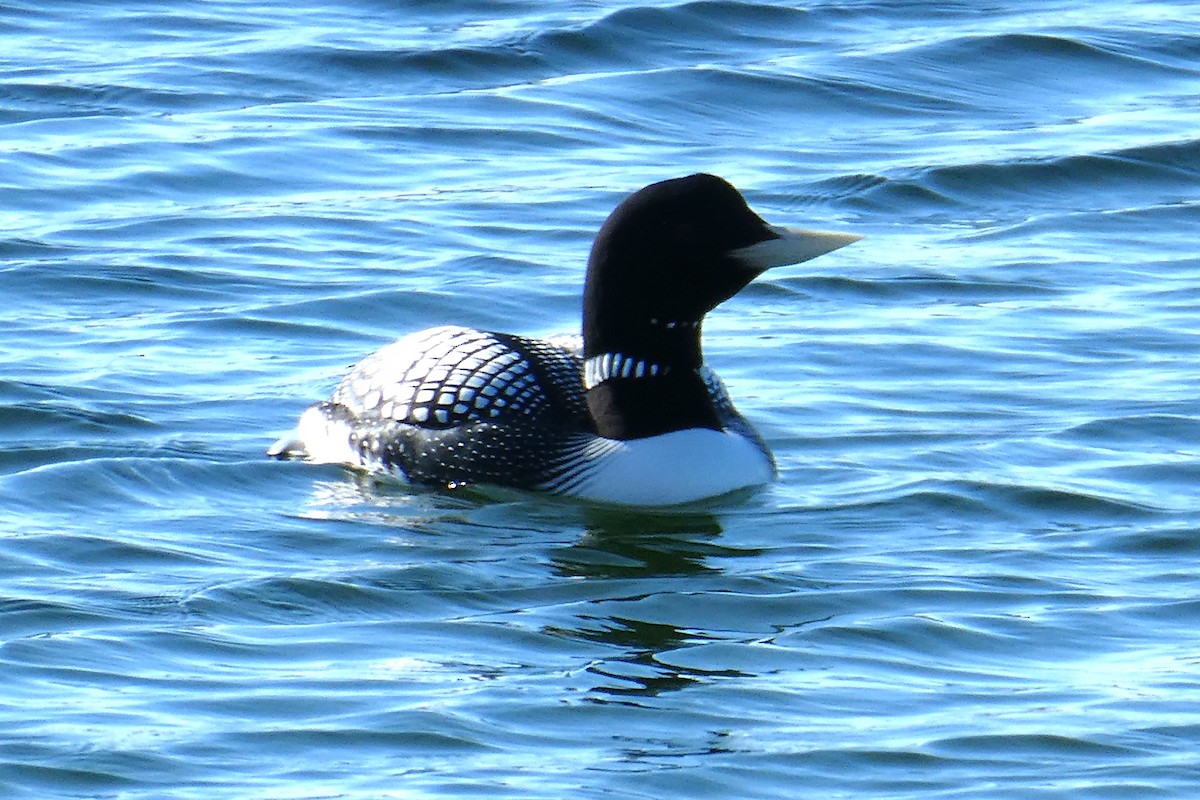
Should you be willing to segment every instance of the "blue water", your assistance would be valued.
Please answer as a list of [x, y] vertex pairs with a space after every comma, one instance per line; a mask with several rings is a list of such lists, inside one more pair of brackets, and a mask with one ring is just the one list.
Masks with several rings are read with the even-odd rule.
[[[1192, 798], [1200, 794], [1200, 500], [1200, 36], [1193, 2], [683, 2], [238, 2], [18, 2], [0, 7], [0, 790], [4, 798]], [[405, 332], [445, 322], [538, 335], [576, 329], [583, 265], [593, 232], [618, 200], [645, 183], [702, 170], [729, 178], [770, 222], [863, 232], [855, 247], [766, 276], [707, 320], [706, 355], [776, 451], [781, 480], [766, 491], [683, 513], [604, 512], [538, 496], [433, 492], [376, 482], [330, 467], [266, 461], [263, 449], [358, 358]]]

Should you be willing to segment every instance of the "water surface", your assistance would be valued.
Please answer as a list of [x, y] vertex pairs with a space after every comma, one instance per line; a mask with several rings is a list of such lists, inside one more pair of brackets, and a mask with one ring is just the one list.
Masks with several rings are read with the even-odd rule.
[[[1200, 521], [1197, 394], [1200, 202], [1200, 41], [1189, 2], [811, 3], [299, 3], [277, 8], [229, 2], [8, 4], [0, 13], [0, 319], [5, 367], [0, 383], [0, 785], [8, 798], [741, 797], [1193, 798], [1196, 792]], [[537, 335], [576, 329], [583, 266], [593, 233], [617, 201], [645, 183], [702, 170], [726, 176], [770, 222], [857, 230], [866, 240], [813, 263], [772, 272], [707, 320], [706, 355], [777, 453], [781, 480], [765, 491], [684, 511], [632, 514], [531, 496], [417, 491], [326, 467], [265, 461], [263, 449], [363, 354], [411, 330], [447, 322]]]

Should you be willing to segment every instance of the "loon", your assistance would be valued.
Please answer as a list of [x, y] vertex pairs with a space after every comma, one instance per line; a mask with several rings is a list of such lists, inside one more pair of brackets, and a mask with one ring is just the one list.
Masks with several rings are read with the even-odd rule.
[[861, 236], [772, 226], [751, 210], [738, 190], [718, 176], [698, 174], [651, 184], [624, 199], [601, 226], [589, 256], [583, 294], [582, 336], [545, 339], [447, 325], [412, 333], [364, 358], [339, 382], [330, 399], [307, 408], [294, 431], [268, 448], [268, 456], [341, 464], [432, 486], [489, 485], [548, 492], [600, 503], [642, 507], [684, 504], [766, 484], [776, 478], [775, 460], [763, 439], [735, 408], [719, 377], [704, 363], [701, 344], [702, 318], [768, 268], [803, 262], [857, 241]]

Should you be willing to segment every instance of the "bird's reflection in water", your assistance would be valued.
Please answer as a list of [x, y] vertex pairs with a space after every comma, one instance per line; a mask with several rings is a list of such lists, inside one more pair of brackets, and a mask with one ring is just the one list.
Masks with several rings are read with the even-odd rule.
[[586, 531], [574, 545], [553, 552], [553, 564], [562, 575], [603, 581], [613, 590], [597, 596], [577, 617], [575, 629], [555, 629], [554, 634], [610, 646], [615, 652], [611, 658], [594, 661], [587, 670], [597, 681], [591, 688], [590, 700], [598, 701], [620, 698], [626, 702], [684, 688], [714, 678], [741, 675], [736, 670], [699, 668], [665, 663], [664, 653], [724, 638], [700, 628], [673, 624], [665, 619], [645, 619], [638, 616], [664, 615], [681, 606], [691, 608], [703, 599], [695, 594], [704, 590], [706, 577], [718, 578], [722, 570], [711, 561], [751, 554], [718, 542], [723, 529], [716, 515], [709, 513], [651, 513], [592, 509], [587, 512]]
[[585, 533], [571, 546], [557, 551], [553, 556], [554, 565], [564, 574], [581, 577], [606, 578], [649, 577], [701, 573], [714, 570], [705, 559], [724, 550], [716, 542], [722, 531], [721, 523], [711, 513], [655, 514], [630, 512], [613, 509], [588, 509], [585, 515]]
[[[558, 618], [541, 624], [542, 633], [598, 647], [581, 675], [583, 695], [588, 701], [631, 703], [712, 680], [748, 675], [723, 663], [722, 644], [738, 642], [738, 634], [705, 624], [705, 609], [715, 597], [727, 601], [739, 581], [723, 571], [730, 560], [762, 554], [758, 549], [734, 547], [724, 540], [723, 522], [711, 510], [633, 511], [592, 507], [524, 495], [497, 498], [494, 494], [416, 490], [361, 476], [318, 483], [303, 516], [312, 519], [379, 526], [406, 539], [405, 555], [413, 557], [412, 544], [435, 541], [434, 552], [452, 538], [448, 533], [509, 550], [496, 564], [541, 564], [549, 557], [550, 580], [516, 590], [525, 606], [490, 609], [488, 618], [527, 621], [540, 614]], [[561, 593], [564, 582], [579, 583], [566, 603]], [[488, 597], [500, 597], [490, 583]], [[555, 546], [546, 539], [572, 542]]]

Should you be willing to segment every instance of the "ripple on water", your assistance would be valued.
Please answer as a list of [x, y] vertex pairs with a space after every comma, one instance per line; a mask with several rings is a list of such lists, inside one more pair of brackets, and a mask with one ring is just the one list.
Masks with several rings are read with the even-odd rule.
[[[0, 123], [5, 123], [0, 283], [8, 357], [0, 395], [0, 673], [0, 781], [16, 797], [386, 796], [663, 797], [854, 797], [1194, 796], [1198, 725], [1187, 699], [1195, 689], [1196, 576], [1194, 326], [1196, 138], [1191, 134], [1200, 44], [1186, 3], [1017, 6], [715, 2], [527, 5], [466, 1], [405, 8], [385, 3], [11, 5], [0, 28]], [[770, 222], [859, 230], [869, 238], [829, 259], [768, 274], [707, 321], [707, 354], [777, 452], [779, 484], [685, 512], [627, 514], [517, 493], [417, 490], [328, 467], [265, 461], [262, 450], [357, 359], [402, 332], [449, 322], [539, 334], [574, 328], [590, 237], [619, 198], [643, 183], [702, 169], [731, 177]]]

